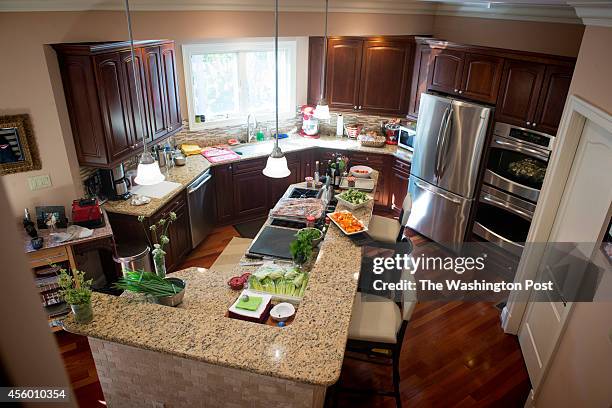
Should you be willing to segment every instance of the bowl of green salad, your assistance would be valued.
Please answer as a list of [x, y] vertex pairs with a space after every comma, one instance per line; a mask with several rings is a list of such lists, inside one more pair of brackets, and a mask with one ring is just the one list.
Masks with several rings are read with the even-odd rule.
[[369, 195], [359, 190], [353, 189], [349, 189], [336, 196], [339, 203], [341, 203], [351, 209], [354, 210], [362, 207], [369, 203], [373, 198]]

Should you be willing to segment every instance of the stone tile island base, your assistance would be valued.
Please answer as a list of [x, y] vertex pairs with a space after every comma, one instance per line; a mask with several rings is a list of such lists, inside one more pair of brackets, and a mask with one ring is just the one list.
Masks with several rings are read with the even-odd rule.
[[322, 386], [306, 384], [187, 359], [89, 337], [89, 342], [106, 402], [108, 407], [147, 407], [151, 408], [196, 407], [226, 407], [230, 408], [257, 407], [269, 407], [298, 408], [323, 407], [326, 388]]

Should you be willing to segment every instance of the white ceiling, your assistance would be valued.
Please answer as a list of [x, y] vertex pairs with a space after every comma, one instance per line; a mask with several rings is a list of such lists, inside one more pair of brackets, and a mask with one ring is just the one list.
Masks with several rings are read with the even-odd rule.
[[[465, 16], [486, 18], [601, 25], [612, 26], [612, 0], [461, 0], [330, 0], [330, 12], [339, 12], [423, 14]], [[228, 10], [251, 11], [268, 11], [273, 9], [275, 0], [130, 0], [130, 5], [133, 10]], [[0, 0], [0, 11], [44, 11], [121, 10], [124, 6], [124, 0]], [[281, 11], [323, 11], [324, 0], [280, 0]]]

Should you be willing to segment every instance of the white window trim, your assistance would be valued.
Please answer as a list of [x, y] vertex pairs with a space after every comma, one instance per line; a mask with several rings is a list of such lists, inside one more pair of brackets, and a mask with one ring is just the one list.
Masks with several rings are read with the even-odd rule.
[[[215, 52], [232, 52], [262, 50], [270, 50], [274, 48], [273, 38], [245, 38], [241, 39], [198, 43], [196, 44], [184, 44], [182, 48], [184, 73], [188, 110], [189, 130], [201, 130], [242, 124], [246, 123], [248, 113], [234, 118], [196, 123], [195, 119], [191, 62], [192, 55]], [[295, 68], [290, 71], [290, 87], [289, 91], [290, 111], [279, 111], [279, 120], [285, 120], [295, 117], [295, 109], [297, 105], [297, 45], [298, 41], [294, 38], [279, 38], [279, 49], [284, 49], [288, 51], [290, 64]], [[275, 119], [275, 114], [257, 115], [257, 121], [269, 121]]]

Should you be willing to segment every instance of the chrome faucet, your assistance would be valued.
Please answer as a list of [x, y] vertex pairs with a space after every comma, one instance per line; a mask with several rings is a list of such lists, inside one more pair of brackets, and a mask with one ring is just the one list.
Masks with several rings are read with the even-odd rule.
[[[252, 139], [256, 137], [255, 133], [257, 126], [257, 121], [254, 114], [249, 113], [247, 117], [247, 130], [246, 128], [247, 136], [247, 143], [250, 143]], [[253, 126], [251, 129], [251, 117], [253, 121]]]

